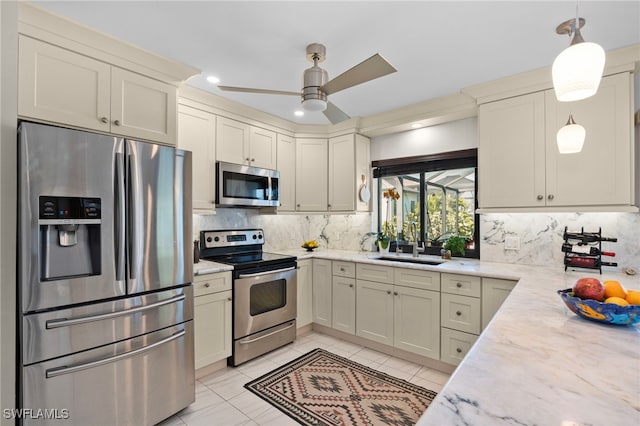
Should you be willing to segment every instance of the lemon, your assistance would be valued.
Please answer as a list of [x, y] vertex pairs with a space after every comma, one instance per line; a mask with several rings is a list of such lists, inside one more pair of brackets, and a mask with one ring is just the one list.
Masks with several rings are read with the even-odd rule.
[[640, 305], [640, 291], [636, 290], [629, 290], [627, 293], [626, 299], [625, 299], [629, 304], [634, 305]]
[[616, 297], [623, 299], [626, 299], [627, 293], [621, 283], [615, 280], [608, 280], [603, 282], [603, 284], [605, 287], [605, 298]]
[[608, 303], [615, 304], [622, 306], [627, 306], [630, 304], [625, 299], [618, 297], [613, 296], [615, 297], [610, 297], [606, 299], [605, 299], [604, 303]]

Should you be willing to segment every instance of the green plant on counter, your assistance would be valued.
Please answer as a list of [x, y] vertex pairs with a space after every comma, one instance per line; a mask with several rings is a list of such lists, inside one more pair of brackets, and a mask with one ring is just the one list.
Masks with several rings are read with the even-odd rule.
[[389, 236], [388, 236], [383, 233], [378, 233], [377, 240], [376, 238], [376, 243], [378, 243], [381, 248], [385, 249], [389, 247], [390, 240]]
[[454, 235], [447, 238], [443, 246], [443, 249], [450, 250], [452, 254], [458, 254], [464, 257], [465, 253], [465, 249], [467, 242], [467, 238], [463, 236]]

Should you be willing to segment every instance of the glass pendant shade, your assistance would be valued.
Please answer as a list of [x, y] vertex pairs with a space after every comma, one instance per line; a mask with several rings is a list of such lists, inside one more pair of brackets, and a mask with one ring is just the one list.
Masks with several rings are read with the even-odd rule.
[[569, 119], [566, 125], [561, 128], [557, 133], [557, 143], [558, 149], [561, 154], [579, 153], [582, 149], [586, 134], [585, 128], [574, 121], [572, 116], [570, 115]]
[[602, 47], [595, 43], [587, 42], [579, 42], [570, 46], [560, 53], [553, 63], [552, 72], [553, 84], [558, 101], [565, 102], [575, 101], [587, 98], [595, 94], [598, 89], [604, 68], [605, 60], [605, 53]]
[[302, 101], [302, 108], [308, 111], [322, 111], [326, 110], [327, 106], [327, 105], [326, 101], [319, 99], [307, 99]]

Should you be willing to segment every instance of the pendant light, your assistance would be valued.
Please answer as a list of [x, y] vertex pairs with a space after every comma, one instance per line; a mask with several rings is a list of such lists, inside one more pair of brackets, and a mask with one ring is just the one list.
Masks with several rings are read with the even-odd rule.
[[580, 30], [585, 24], [585, 19], [578, 17], [576, 6], [576, 18], [564, 22], [555, 29], [558, 34], [567, 34], [573, 37], [569, 47], [562, 51], [554, 61], [552, 68], [553, 84], [558, 101], [565, 102], [575, 101], [587, 98], [595, 94], [598, 89], [604, 68], [605, 60], [605, 53], [602, 47], [595, 43], [585, 42], [581, 35]]
[[579, 153], [582, 149], [584, 143], [586, 132], [584, 127], [576, 123], [571, 113], [565, 126], [562, 127], [557, 133], [557, 143], [558, 149], [561, 154]]

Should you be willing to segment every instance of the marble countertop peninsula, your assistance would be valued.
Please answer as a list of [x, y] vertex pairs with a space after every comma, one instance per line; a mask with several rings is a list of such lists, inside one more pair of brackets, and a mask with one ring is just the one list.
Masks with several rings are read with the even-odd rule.
[[616, 279], [629, 288], [640, 289], [640, 277], [604, 270], [601, 276], [595, 271], [563, 271], [561, 265], [555, 268], [486, 262], [471, 259], [453, 260], [437, 266], [378, 260], [379, 253], [320, 250], [310, 253], [298, 249], [281, 253], [297, 255], [299, 259], [315, 258], [384, 264], [393, 266], [518, 280], [518, 283], [488, 326], [482, 333], [468, 354], [454, 372], [448, 382], [419, 420], [418, 425], [492, 425], [623, 426], [640, 424], [640, 323], [633, 326], [619, 326], [602, 324], [580, 318], [566, 308], [555, 291], [571, 287], [579, 277], [593, 276], [602, 280]]

